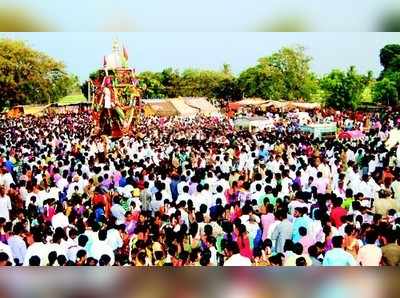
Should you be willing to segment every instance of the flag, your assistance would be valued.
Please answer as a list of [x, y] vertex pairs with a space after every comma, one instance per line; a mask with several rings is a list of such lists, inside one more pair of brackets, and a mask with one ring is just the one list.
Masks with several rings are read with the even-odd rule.
[[124, 45], [123, 50], [123, 55], [125, 60], [128, 61], [128, 53]]
[[107, 65], [106, 56], [104, 56], [103, 61], [103, 66], [105, 69]]

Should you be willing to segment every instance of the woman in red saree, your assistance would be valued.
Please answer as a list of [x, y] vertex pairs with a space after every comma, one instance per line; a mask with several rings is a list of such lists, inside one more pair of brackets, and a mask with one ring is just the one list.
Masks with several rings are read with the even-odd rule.
[[250, 242], [246, 228], [246, 226], [242, 224], [240, 224], [237, 228], [238, 235], [237, 240], [238, 245], [240, 250], [240, 255], [247, 257], [251, 259], [252, 259], [253, 255], [250, 245]]

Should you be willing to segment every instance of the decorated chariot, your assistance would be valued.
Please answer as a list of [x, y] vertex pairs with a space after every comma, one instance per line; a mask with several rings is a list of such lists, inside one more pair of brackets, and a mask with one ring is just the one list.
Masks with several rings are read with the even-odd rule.
[[113, 46], [112, 54], [104, 57], [103, 68], [99, 69], [91, 78], [89, 82], [89, 99], [92, 105], [92, 110], [95, 127], [93, 133], [97, 135], [105, 135], [117, 138], [130, 134], [139, 121], [142, 108], [141, 105], [141, 98], [142, 92], [134, 69], [128, 66], [128, 54], [126, 48], [121, 46], [118, 42], [114, 41]]

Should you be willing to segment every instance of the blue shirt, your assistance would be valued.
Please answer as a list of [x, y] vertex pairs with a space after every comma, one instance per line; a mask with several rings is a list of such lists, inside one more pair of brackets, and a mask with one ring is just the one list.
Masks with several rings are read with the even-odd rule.
[[8, 160], [5, 162], [5, 166], [7, 170], [11, 173], [13, 172], [14, 168], [14, 164], [9, 160]]
[[121, 176], [119, 183], [120, 188], [121, 187], [125, 187], [127, 185], [127, 181], [125, 177]]
[[303, 216], [295, 219], [293, 223], [293, 230], [292, 239], [294, 243], [299, 242], [302, 236], [299, 233], [299, 228], [301, 227], [305, 227], [307, 230], [308, 235], [311, 231], [312, 224], [312, 220], [306, 215]]
[[176, 201], [178, 197], [178, 190], [177, 186], [179, 182], [178, 180], [173, 179], [170, 184], [170, 187], [172, 198], [175, 202]]
[[333, 248], [333, 249], [327, 252], [324, 258], [323, 262], [323, 266], [357, 266], [357, 264], [353, 256], [349, 253], [340, 248]]

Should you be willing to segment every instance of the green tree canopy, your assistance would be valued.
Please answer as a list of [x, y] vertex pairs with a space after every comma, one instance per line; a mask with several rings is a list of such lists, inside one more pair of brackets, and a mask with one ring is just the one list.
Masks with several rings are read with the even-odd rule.
[[279, 100], [310, 100], [318, 88], [316, 77], [310, 72], [310, 66], [311, 58], [304, 53], [304, 48], [300, 47], [289, 48], [285, 47], [276, 53], [266, 57], [260, 58], [257, 65], [249, 68], [242, 72], [239, 77], [239, 85], [247, 97], [261, 97], [266, 99]]
[[361, 98], [362, 93], [367, 85], [368, 80], [365, 76], [358, 74], [354, 66], [351, 66], [346, 72], [339, 70], [334, 70], [320, 80], [321, 87], [325, 94], [325, 103], [327, 106], [335, 108], [341, 110], [358, 107], [357, 106]]
[[380, 60], [381, 64], [384, 68], [383, 74], [384, 73], [388, 71], [394, 71], [392, 70], [399, 71], [400, 69], [400, 44], [390, 44], [381, 49], [380, 54]]
[[383, 79], [377, 82], [374, 86], [372, 90], [373, 98], [375, 102], [384, 103], [388, 105], [394, 105], [398, 104], [399, 95], [398, 94], [397, 87], [395, 82], [387, 78], [383, 78]]
[[77, 77], [69, 75], [66, 71], [64, 64], [50, 57], [43, 53], [30, 48], [25, 42], [8, 39], [0, 39], [0, 108], [22, 104], [54, 102], [68, 94], [78, 86]]
[[143, 94], [143, 98], [165, 98], [165, 88], [161, 82], [162, 77], [161, 77], [160, 73], [151, 72], [149, 71], [144, 71], [146, 72], [142, 72], [138, 75], [139, 83], [144, 92]]

